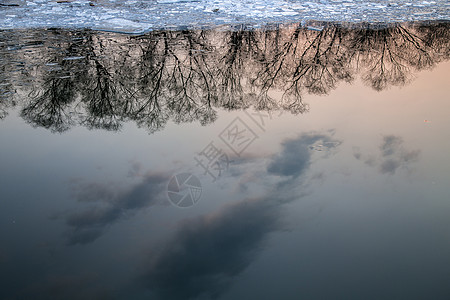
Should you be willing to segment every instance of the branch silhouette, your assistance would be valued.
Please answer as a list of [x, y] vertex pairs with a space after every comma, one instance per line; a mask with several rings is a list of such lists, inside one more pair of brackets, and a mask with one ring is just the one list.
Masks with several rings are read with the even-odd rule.
[[[195, 122], [205, 125], [215, 121], [218, 109], [232, 110], [252, 108], [259, 110], [285, 110], [295, 114], [308, 112], [308, 105], [302, 101], [305, 94], [327, 95], [342, 82], [351, 82], [358, 76], [369, 86], [378, 91], [394, 86], [400, 86], [409, 82], [417, 71], [432, 68], [438, 63], [449, 59], [449, 22], [412, 23], [378, 26], [363, 24], [348, 26], [330, 23], [311, 22], [319, 31], [297, 24], [259, 29], [240, 27], [229, 30], [204, 30], [156, 31], [140, 36], [131, 36], [86, 30], [76, 31], [59, 30], [33, 31], [23, 40], [24, 32], [9, 32], [1, 37], [0, 56], [1, 80], [0, 91], [0, 118], [4, 118], [10, 109], [17, 104], [21, 109], [21, 116], [32, 125], [46, 128], [55, 132], [62, 132], [80, 124], [90, 129], [119, 130], [124, 122], [132, 121], [150, 133], [163, 129], [169, 120], [176, 123]], [[29, 97], [17, 97], [19, 93]]]

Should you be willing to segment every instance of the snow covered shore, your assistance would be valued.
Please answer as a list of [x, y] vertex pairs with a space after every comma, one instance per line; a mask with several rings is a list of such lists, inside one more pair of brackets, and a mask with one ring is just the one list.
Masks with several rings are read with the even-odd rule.
[[405, 0], [374, 0], [370, 1], [356, 0], [310, 0], [306, 1], [292, 0], [253, 0], [249, 1], [221, 0], [149, 0], [145, 1], [123, 0], [30, 0], [0, 0], [0, 29], [19, 29], [55, 27], [62, 28], [84, 28], [131, 33], [139, 33], [164, 28], [195, 28], [222, 25], [231, 25], [244, 24], [257, 27], [261, 25], [284, 22], [306, 22], [312, 20], [324, 21], [386, 23], [395, 22], [429, 20], [450, 20], [450, 2], [443, 0], [411, 1]]

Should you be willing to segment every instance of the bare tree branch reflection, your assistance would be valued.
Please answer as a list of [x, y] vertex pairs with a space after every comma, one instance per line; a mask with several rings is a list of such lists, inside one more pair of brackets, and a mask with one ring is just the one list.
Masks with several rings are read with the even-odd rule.
[[[16, 106], [16, 102], [14, 98], [15, 91], [12, 82], [6, 78], [5, 78], [1, 75], [0, 76], [0, 120], [4, 119], [8, 114], [8, 110], [9, 110]], [[0, 67], [0, 70], [1, 74], [7, 74], [6, 73], [3, 67]]]
[[[0, 32], [0, 120], [4, 119], [8, 114], [9, 110], [16, 106], [16, 102], [15, 98], [16, 90], [13, 82], [15, 75], [16, 67], [10, 64], [15, 60], [10, 50], [11, 48], [10, 43], [14, 42], [13, 36], [7, 32]], [[17, 67], [17, 61], [16, 64]]]
[[74, 120], [71, 117], [71, 113], [69, 105], [73, 102], [75, 94], [74, 92], [72, 80], [69, 78], [51, 78], [45, 81], [42, 94], [33, 95], [30, 92], [29, 96], [33, 98], [31, 102], [21, 111], [21, 116], [28, 122], [34, 126], [37, 126], [49, 129], [55, 132], [62, 132], [69, 129], [74, 124]]
[[313, 24], [322, 30], [312, 30], [297, 24], [261, 29], [234, 28], [230, 30], [202, 30], [156, 31], [140, 36], [131, 36], [90, 31], [68, 31], [60, 30], [0, 33], [0, 66], [2, 73], [0, 80], [0, 119], [15, 105], [13, 94], [29, 95], [20, 101], [21, 115], [30, 124], [61, 132], [78, 124], [91, 129], [119, 130], [124, 122], [131, 121], [151, 133], [163, 129], [169, 120], [178, 123], [198, 121], [203, 125], [216, 121], [218, 109], [234, 110], [252, 107], [258, 110], [286, 110], [295, 114], [307, 112], [309, 106], [302, 100], [305, 94], [327, 95], [342, 82], [351, 82], [359, 75], [367, 85], [377, 90], [408, 83], [415, 72], [432, 67], [450, 57], [449, 22], [431, 22], [378, 26], [359, 24], [351, 27], [328, 23]]
[[353, 41], [352, 49], [354, 49], [357, 56], [357, 62], [363, 72], [362, 79], [378, 91], [385, 89], [390, 85], [403, 85], [409, 81], [412, 75], [411, 68], [418, 70], [428, 68], [433, 66], [435, 60], [432, 56], [431, 48], [427, 45], [427, 41], [412, 30], [400, 25], [379, 29], [363, 29], [356, 33], [356, 37]]

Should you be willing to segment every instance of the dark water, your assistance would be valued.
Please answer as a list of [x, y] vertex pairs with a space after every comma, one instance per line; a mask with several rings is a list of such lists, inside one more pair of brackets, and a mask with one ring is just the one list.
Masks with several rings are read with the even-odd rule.
[[449, 91], [450, 61], [449, 22], [425, 22], [379, 26], [360, 25], [351, 27], [322, 23], [310, 28], [293, 24], [261, 29], [158, 31], [139, 36], [90, 31], [44, 30], [0, 32], [0, 191], [0, 299], [450, 299], [450, 174], [448, 130], [450, 126]]

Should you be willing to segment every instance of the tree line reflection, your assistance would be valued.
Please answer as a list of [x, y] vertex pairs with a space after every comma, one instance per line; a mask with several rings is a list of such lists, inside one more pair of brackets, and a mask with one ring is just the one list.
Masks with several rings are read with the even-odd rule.
[[19, 106], [21, 117], [34, 126], [46, 128], [56, 132], [61, 132], [80, 125], [93, 129], [119, 130], [123, 122], [132, 121], [151, 132], [162, 129], [169, 120], [179, 123], [197, 121], [204, 125], [213, 122], [219, 109], [235, 110], [251, 107], [258, 110], [286, 110], [294, 114], [303, 113], [309, 109], [302, 97], [306, 94], [327, 94], [341, 82], [352, 82], [357, 76], [375, 90], [382, 90], [394, 85], [400, 86], [408, 82], [416, 71], [432, 67], [450, 56], [450, 25], [446, 22], [399, 24], [381, 27], [359, 25], [350, 27], [327, 23], [319, 23], [323, 30], [312, 30], [298, 24], [259, 29], [235, 28], [231, 30], [198, 30], [156, 31], [140, 36], [131, 36], [85, 30], [69, 31], [56, 29], [18, 32], [6, 31], [0, 33], [0, 118], [4, 118], [12, 107]]

